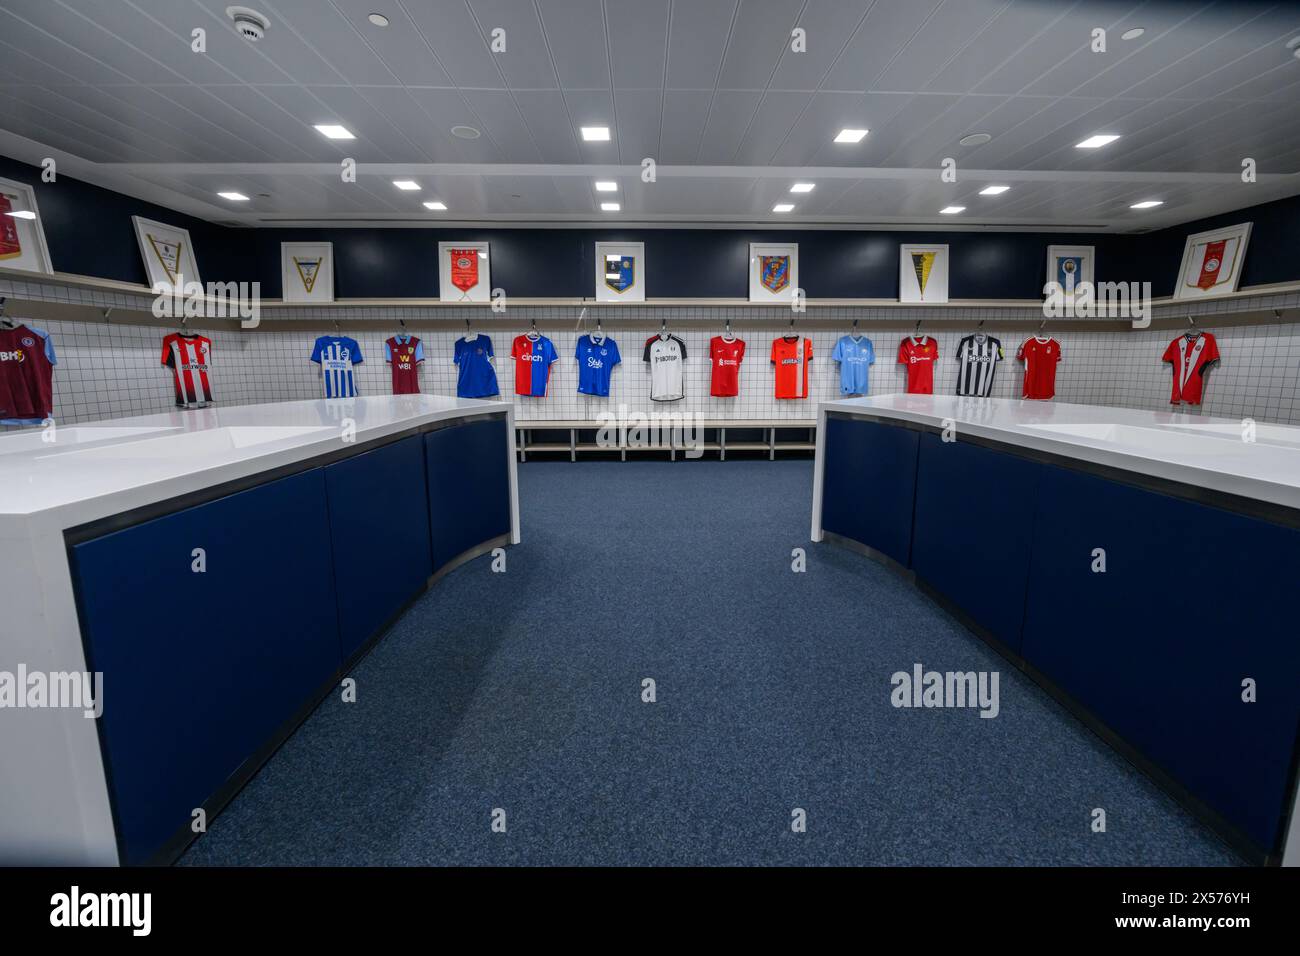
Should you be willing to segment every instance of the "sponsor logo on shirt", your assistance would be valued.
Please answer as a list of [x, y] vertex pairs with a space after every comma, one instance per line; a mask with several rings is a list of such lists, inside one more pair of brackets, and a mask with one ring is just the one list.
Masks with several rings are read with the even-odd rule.
[[13, 351], [0, 351], [0, 361], [12, 361], [22, 363], [25, 359], [25, 352], [21, 350]]
[[587, 368], [598, 369], [603, 368], [604, 364], [603, 360], [591, 355], [587, 357]]

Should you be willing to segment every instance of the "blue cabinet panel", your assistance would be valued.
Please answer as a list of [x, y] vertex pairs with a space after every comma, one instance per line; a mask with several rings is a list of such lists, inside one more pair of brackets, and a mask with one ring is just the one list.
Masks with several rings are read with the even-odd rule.
[[913, 505], [916, 479], [918, 432], [875, 422], [828, 417], [824, 444], [822, 529], [864, 544], [886, 555], [905, 567], [910, 565]]
[[511, 531], [507, 431], [504, 418], [448, 427], [427, 433], [425, 440], [433, 563], [435, 571], [470, 548]]
[[[1269, 850], [1277, 843], [1300, 712], [1300, 642], [1295, 639], [1295, 613], [1289, 599], [1300, 578], [1300, 532], [1192, 502], [1053, 467], [1042, 469], [1023, 649], [1025, 658], [1191, 791]], [[1258, 681], [1258, 703], [1243, 704], [1241, 682], [1247, 676]], [[1105, 549], [1106, 573], [1092, 572], [1095, 548]]]
[[338, 610], [341, 656], [345, 662], [404, 604], [423, 590], [432, 571], [423, 448], [420, 436], [413, 436], [325, 467]]
[[[83, 630], [92, 668], [104, 672], [104, 709], [101, 730], [127, 863], [148, 860], [214, 792], [328, 681], [340, 663], [324, 473], [316, 469], [75, 545], [72, 560], [80, 598]], [[193, 573], [191, 553], [196, 547], [206, 550], [206, 573]]]
[[1031, 544], [1035, 494], [1040, 466], [1027, 460], [960, 441], [946, 442], [932, 433], [921, 436], [918, 467], [912, 564], [917, 576], [949, 598], [978, 624], [1015, 652], [1019, 652]]

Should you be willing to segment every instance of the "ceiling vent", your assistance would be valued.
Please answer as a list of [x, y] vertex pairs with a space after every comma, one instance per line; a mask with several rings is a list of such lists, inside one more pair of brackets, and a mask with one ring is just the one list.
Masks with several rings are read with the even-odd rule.
[[270, 24], [269, 19], [264, 15], [254, 10], [240, 6], [231, 6], [226, 9], [226, 13], [232, 22], [237, 33], [251, 42], [257, 42], [263, 39]]

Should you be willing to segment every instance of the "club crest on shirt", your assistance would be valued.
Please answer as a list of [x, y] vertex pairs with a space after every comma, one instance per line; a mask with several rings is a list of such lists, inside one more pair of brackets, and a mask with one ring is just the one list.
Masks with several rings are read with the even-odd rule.
[[35, 341], [33, 338], [24, 336], [21, 340], [22, 345], [26, 347], [34, 347]]
[[760, 283], [770, 291], [774, 293], [780, 292], [789, 285], [789, 277], [790, 255], [760, 255], [761, 274]]

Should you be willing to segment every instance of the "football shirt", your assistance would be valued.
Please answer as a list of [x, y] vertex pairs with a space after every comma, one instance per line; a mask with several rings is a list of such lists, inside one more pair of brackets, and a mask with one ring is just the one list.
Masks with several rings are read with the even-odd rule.
[[161, 364], [170, 368], [173, 373], [175, 393], [175, 404], [180, 407], [207, 403], [214, 400], [210, 377], [210, 358], [212, 345], [210, 339], [197, 334], [173, 333], [164, 337], [162, 343]]
[[590, 335], [583, 335], [577, 340], [576, 355], [579, 371], [577, 392], [604, 397], [610, 394], [611, 375], [614, 367], [622, 361], [616, 342], [604, 334], [598, 338]]
[[1171, 404], [1185, 403], [1198, 405], [1202, 402], [1204, 387], [1204, 373], [1208, 367], [1219, 362], [1220, 357], [1215, 336], [1207, 331], [1193, 335], [1183, 335], [1172, 341], [1163, 353], [1162, 360], [1172, 364], [1173, 378]]
[[324, 398], [353, 398], [357, 393], [353, 367], [364, 362], [358, 343], [354, 339], [344, 336], [321, 336], [316, 340], [311, 356], [311, 361], [320, 364]]
[[1024, 399], [1045, 400], [1054, 398], [1054, 388], [1057, 366], [1062, 358], [1060, 343], [1053, 339], [1034, 336], [1024, 342], [1017, 351], [1017, 359], [1024, 362], [1025, 368], [1022, 395]]
[[933, 366], [938, 357], [937, 341], [927, 336], [916, 337], [910, 336], [902, 341], [899, 348], [897, 363], [906, 365], [907, 379], [906, 393], [914, 394], [933, 394]]
[[1004, 355], [1000, 342], [997, 338], [979, 333], [961, 338], [956, 355], [959, 367], [957, 394], [963, 396], [987, 397], [990, 393], [997, 361], [1003, 361]]
[[732, 397], [738, 395], [738, 382], [739, 368], [745, 352], [745, 342], [737, 338], [728, 339], [723, 336], [714, 336], [710, 343], [710, 357], [712, 365], [710, 395], [718, 397]]
[[459, 336], [455, 343], [453, 360], [458, 369], [457, 384], [457, 396], [464, 398], [483, 398], [499, 394], [499, 386], [493, 361], [494, 351], [490, 336], [480, 333], [471, 340]]
[[516, 370], [515, 393], [522, 396], [542, 397], [546, 395], [551, 365], [559, 357], [551, 341], [544, 336], [538, 335], [534, 338], [527, 334], [522, 334], [513, 339], [512, 356], [515, 360]]
[[650, 399], [654, 401], [674, 401], [684, 398], [684, 362], [686, 358], [686, 347], [682, 339], [675, 335], [661, 333], [646, 339], [642, 360], [650, 365], [651, 377]]
[[841, 376], [840, 389], [842, 395], [867, 394], [869, 390], [869, 366], [874, 364], [874, 348], [871, 340], [863, 336], [844, 335], [837, 342], [831, 357], [840, 363]]
[[420, 392], [419, 377], [419, 365], [425, 358], [421, 341], [416, 337], [404, 333], [389, 338], [385, 343], [385, 361], [391, 366], [393, 394], [414, 394]]
[[0, 326], [0, 425], [40, 424], [51, 415], [53, 407], [52, 388], [52, 368], [57, 362], [52, 341], [47, 332], [19, 324], [11, 329]]
[[775, 387], [774, 398], [779, 399], [799, 399], [808, 397], [808, 364], [812, 358], [812, 345], [811, 340], [796, 335], [777, 338], [772, 343], [771, 360], [775, 367]]

